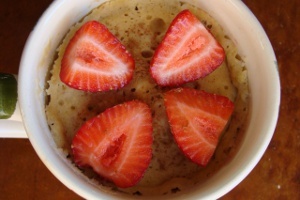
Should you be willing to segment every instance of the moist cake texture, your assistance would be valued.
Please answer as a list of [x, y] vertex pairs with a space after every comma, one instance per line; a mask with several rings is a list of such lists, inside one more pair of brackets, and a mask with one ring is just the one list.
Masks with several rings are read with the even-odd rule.
[[[145, 195], [164, 194], [173, 193], [203, 182], [217, 171], [231, 159], [237, 150], [245, 128], [249, 105], [248, 99], [249, 95], [246, 66], [240, 57], [234, 44], [227, 36], [220, 25], [204, 11], [189, 4], [175, 0], [171, 1], [151, 0], [146, 1], [138, 0], [112, 0], [101, 5], [72, 27], [57, 50], [57, 57], [50, 69], [50, 77], [46, 91], [48, 98], [46, 109], [47, 120], [57, 146], [61, 150], [72, 159], [70, 148], [72, 139], [80, 126], [87, 120], [108, 108], [126, 101], [137, 99], [147, 103], [152, 109], [154, 133], [153, 157], [149, 167], [141, 181], [136, 186], [125, 189], [120, 189], [103, 180], [88, 169], [82, 170], [87, 176], [100, 182], [101, 186], [123, 191], [132, 194]], [[161, 41], [169, 25], [176, 15], [184, 9], [188, 9], [203, 22], [223, 47], [226, 53], [226, 60], [218, 69], [205, 78], [183, 85], [183, 87], [190, 87], [225, 96], [232, 100], [236, 106], [230, 122], [222, 136], [213, 158], [207, 166], [203, 168], [189, 161], [181, 152], [177, 146], [171, 134], [165, 111], [163, 100], [163, 93], [171, 88], [162, 88], [156, 85], [149, 72], [149, 64], [156, 48]], [[72, 89], [60, 81], [59, 75], [62, 56], [69, 41], [82, 24], [91, 20], [97, 20], [106, 26], [121, 42], [133, 56], [136, 65], [133, 79], [128, 85], [117, 91], [91, 93]]]

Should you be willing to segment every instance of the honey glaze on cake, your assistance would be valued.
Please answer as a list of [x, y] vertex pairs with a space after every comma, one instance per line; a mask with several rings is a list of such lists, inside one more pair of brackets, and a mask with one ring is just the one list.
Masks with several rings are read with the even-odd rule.
[[[103, 180], [88, 169], [83, 170], [86, 175], [100, 182], [105, 187], [111, 187], [115, 190], [121, 190], [128, 193], [138, 195], [149, 195], [174, 193], [191, 187], [195, 184], [203, 182], [227, 163], [236, 152], [245, 128], [248, 109], [248, 99], [249, 95], [246, 68], [242, 60], [239, 56], [233, 42], [225, 35], [222, 29], [214, 19], [200, 9], [176, 0], [172, 1], [150, 0], [146, 1], [138, 0], [112, 0], [101, 5], [82, 20], [73, 26], [58, 49], [58, 57], [54, 62], [47, 90], [49, 101], [46, 107], [46, 112], [48, 123], [57, 146], [64, 151], [66, 155], [70, 155], [70, 148], [72, 139], [78, 128], [87, 120], [108, 108], [120, 103], [134, 99], [142, 100], [150, 106], [152, 110], [154, 132], [153, 157], [150, 165], [143, 178], [136, 186], [125, 189], [118, 188]], [[200, 167], [188, 160], [181, 152], [174, 141], [170, 131], [163, 102], [163, 93], [170, 88], [162, 88], [155, 84], [149, 73], [149, 64], [156, 48], [162, 39], [169, 25], [176, 15], [184, 9], [188, 9], [202, 21], [223, 47], [226, 53], [226, 61], [215, 71], [206, 77], [184, 85], [184, 87], [191, 87], [226, 96], [235, 103], [235, 109], [230, 123], [224, 132], [213, 158], [205, 168]], [[106, 25], [111, 32], [115, 35], [134, 57], [136, 67], [133, 79], [128, 85], [117, 91], [90, 93], [72, 89], [62, 83], [59, 78], [61, 60], [68, 42], [81, 25], [90, 20], [96, 20]]]

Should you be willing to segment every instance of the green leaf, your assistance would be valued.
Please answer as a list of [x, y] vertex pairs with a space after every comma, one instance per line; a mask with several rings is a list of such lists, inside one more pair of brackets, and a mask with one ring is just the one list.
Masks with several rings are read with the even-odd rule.
[[17, 82], [16, 78], [12, 75], [10, 74], [0, 73], [0, 119], [6, 119], [10, 118], [13, 114], [15, 110], [16, 106], [17, 98]]

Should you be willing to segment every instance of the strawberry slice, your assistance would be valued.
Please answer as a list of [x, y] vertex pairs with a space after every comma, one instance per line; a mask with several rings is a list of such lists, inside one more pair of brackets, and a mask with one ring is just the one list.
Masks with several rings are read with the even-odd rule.
[[89, 166], [93, 168], [93, 170], [101, 176], [115, 183], [116, 186], [124, 188], [134, 186], [142, 177], [149, 165], [152, 157], [152, 144], [153, 140], [152, 135], [152, 122], [151, 111], [148, 105], [142, 102], [135, 100], [120, 104], [106, 110], [97, 116], [89, 120], [79, 129], [74, 138], [71, 146], [74, 158], [74, 162], [80, 167]]
[[195, 163], [201, 166], [206, 166], [214, 153], [220, 136], [227, 124], [234, 109], [234, 104], [226, 97], [209, 93], [202, 91], [189, 88], [176, 88], [165, 93], [164, 100], [171, 131], [179, 147], [188, 158]]
[[167, 31], [166, 34], [156, 50], [150, 64], [150, 73], [159, 86], [176, 86], [205, 77], [221, 65], [225, 56], [224, 50], [221, 46], [200, 21], [188, 10], [183, 10], [175, 17]]
[[67, 46], [61, 62], [60, 78], [62, 82], [75, 89], [93, 92], [102, 91], [115, 90], [121, 88], [130, 82], [132, 78], [135, 65], [134, 61], [131, 55], [115, 36], [102, 24], [96, 21], [89, 21], [82, 26], [75, 34]]

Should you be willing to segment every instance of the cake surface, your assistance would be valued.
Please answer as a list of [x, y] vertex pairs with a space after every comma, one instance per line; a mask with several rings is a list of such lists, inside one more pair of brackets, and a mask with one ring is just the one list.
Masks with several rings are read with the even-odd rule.
[[[108, 108], [126, 101], [137, 99], [147, 103], [152, 109], [154, 133], [153, 157], [149, 167], [142, 180], [136, 186], [126, 189], [117, 189], [133, 194], [153, 194], [153, 190], [157, 194], [163, 194], [175, 192], [188, 188], [197, 183], [205, 181], [207, 177], [211, 176], [230, 160], [237, 150], [245, 128], [249, 105], [248, 99], [249, 95], [246, 66], [240, 57], [234, 44], [227, 36], [220, 25], [204, 11], [189, 4], [175, 0], [171, 1], [150, 0], [146, 1], [138, 0], [112, 0], [101, 5], [72, 27], [58, 48], [58, 56], [50, 70], [51, 76], [48, 82], [47, 94], [49, 100], [46, 106], [46, 112], [47, 120], [57, 146], [69, 156], [72, 139], [78, 128], [87, 120]], [[226, 53], [226, 61], [215, 71], [206, 77], [184, 85], [184, 87], [190, 87], [225, 96], [232, 100], [236, 106], [230, 123], [224, 132], [213, 158], [206, 167], [202, 168], [188, 160], [181, 152], [172, 138], [163, 103], [163, 94], [169, 88], [162, 88], [155, 84], [149, 73], [149, 64], [155, 50], [162, 39], [169, 25], [176, 15], [184, 9], [188, 9], [202, 21], [223, 47]], [[90, 93], [72, 89], [61, 82], [59, 76], [61, 61], [65, 49], [69, 41], [82, 24], [90, 20], [96, 20], [104, 24], [126, 47], [135, 59], [135, 70], [133, 80], [125, 87], [117, 91]], [[114, 187], [87, 169], [86, 175], [98, 180], [105, 186]]]

